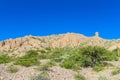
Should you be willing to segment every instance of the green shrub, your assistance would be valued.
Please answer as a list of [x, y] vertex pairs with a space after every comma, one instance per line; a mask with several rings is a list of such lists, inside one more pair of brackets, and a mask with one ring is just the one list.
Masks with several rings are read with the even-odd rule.
[[118, 61], [118, 58], [117, 53], [113, 52], [111, 52], [107, 50], [103, 55], [104, 56], [102, 56], [105, 61]]
[[44, 64], [47, 65], [50, 67], [55, 66], [57, 64], [53, 61], [51, 60], [47, 62]]
[[49, 76], [47, 72], [42, 72], [40, 73], [36, 76], [32, 76], [31, 75], [30, 80], [50, 80]]
[[60, 63], [60, 66], [68, 69], [72, 69], [75, 70], [80, 68], [81, 67], [94, 67], [94, 70], [98, 71], [102, 70], [104, 66], [108, 66], [106, 62], [105, 64], [105, 61], [117, 60], [118, 59], [117, 55], [113, 52], [109, 51], [106, 49], [102, 47], [96, 46], [86, 46], [88, 47], [84, 47], [80, 48], [82, 47], [71, 48], [61, 49], [57, 49], [57, 51], [52, 54], [52, 56], [55, 60], [56, 61]]
[[120, 57], [120, 49], [118, 48], [117, 48], [113, 50], [114, 54], [115, 52], [117, 56]]
[[38, 59], [48, 59], [49, 54], [45, 53], [40, 53], [38, 57], [40, 58]]
[[[81, 50], [81, 55], [83, 56], [81, 58], [83, 59], [81, 61], [82, 61], [82, 65], [80, 65], [85, 67], [91, 66], [91, 67], [94, 67], [95, 65], [97, 65], [97, 64], [102, 64], [105, 60], [111, 60], [117, 57], [116, 56], [115, 57], [112, 57], [110, 54], [112, 54], [113, 53], [105, 49], [106, 48], [95, 46], [93, 48], [92, 46], [84, 47], [84, 48], [79, 49]], [[109, 55], [108, 55], [109, 54]], [[111, 58], [112, 57], [112, 58]]]
[[114, 71], [112, 71], [112, 75], [115, 75], [120, 74], [120, 68], [118, 68]]
[[17, 59], [14, 64], [17, 65], [26, 66], [27, 67], [35, 65], [39, 65], [40, 64], [38, 59], [34, 58], [28, 58], [22, 57], [18, 59]]
[[8, 66], [6, 69], [7, 72], [11, 73], [15, 73], [19, 71], [19, 69], [17, 67], [13, 66]]
[[42, 53], [46, 53], [46, 51], [44, 50], [38, 50]]
[[93, 70], [97, 72], [102, 71], [104, 69], [104, 65], [100, 64], [101, 65], [97, 65], [93, 67]]
[[56, 50], [55, 48], [49, 56], [50, 59], [52, 59], [57, 62], [59, 62], [63, 59], [61, 59], [62, 55], [64, 55], [66, 51], [65, 50], [64, 48], [56, 48]]
[[39, 71], [45, 71], [49, 70], [49, 68], [55, 65], [55, 62], [51, 61], [49, 61], [41, 65], [37, 68], [35, 68]]
[[25, 56], [23, 57], [37, 57], [39, 55], [37, 50], [30, 50], [28, 51], [27, 51]]
[[80, 67], [79, 62], [80, 61], [76, 61], [74, 56], [74, 59], [73, 57], [69, 57], [67, 58], [61, 62], [60, 66], [65, 68], [70, 69], [76, 70]]
[[48, 51], [51, 51], [53, 49], [49, 47], [44, 48]]
[[79, 73], [77, 73], [74, 78], [76, 79], [74, 80], [86, 80], [86, 78], [82, 75]]
[[14, 60], [13, 59], [13, 58], [8, 56], [7, 54], [4, 54], [0, 56], [0, 64], [8, 63]]
[[26, 53], [27, 54], [21, 57], [17, 58], [14, 64], [16, 65], [20, 65], [28, 67], [31, 66], [35, 65], [39, 65], [40, 63], [38, 57], [38, 53], [36, 51], [32, 50], [31, 50]]

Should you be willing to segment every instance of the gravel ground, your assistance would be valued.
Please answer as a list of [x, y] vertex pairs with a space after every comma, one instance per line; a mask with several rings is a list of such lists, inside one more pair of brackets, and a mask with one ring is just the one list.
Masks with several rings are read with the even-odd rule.
[[[17, 66], [19, 69], [20, 70], [16, 73], [10, 73], [6, 72], [7, 65], [1, 64], [0, 67], [0, 80], [29, 80], [31, 76], [34, 76], [38, 74], [39, 72], [34, 70], [35, 67], [30, 67], [26, 68], [26, 67]], [[70, 70], [55, 66], [55, 67], [50, 68], [50, 70], [48, 71], [49, 77], [50, 75], [51, 80], [74, 80], [74, 71]]]
[[113, 70], [114, 71], [118, 66], [120, 69], [120, 60], [118, 61], [113, 61], [109, 63], [111, 63], [115, 66], [111, 67], [106, 67], [103, 71], [97, 72], [93, 71], [93, 69], [91, 68], [84, 68], [79, 72], [82, 74], [86, 77], [87, 80], [99, 80], [97, 79], [101, 76], [108, 78], [108, 80], [120, 80], [120, 74], [114, 75], [111, 74]]
[[29, 80], [30, 76], [32, 75], [36, 75], [38, 74], [34, 71], [34, 67], [29, 67], [29, 68], [18, 66], [17, 66], [19, 69], [19, 71], [15, 73], [10, 73], [6, 71], [7, 65], [1, 64], [0, 67], [0, 80]]
[[71, 70], [66, 69], [56, 66], [55, 66], [51, 68], [49, 72], [48, 70], [49, 75], [51, 79], [52, 80], [74, 80], [74, 78], [75, 72]]
[[[9, 65], [1, 64], [0, 65], [0, 80], [29, 80], [31, 76], [34, 76], [38, 74], [40, 72], [38, 71], [37, 71], [33, 68], [37, 68], [35, 66], [31, 67], [27, 67], [15, 66], [19, 68], [19, 71], [15, 73], [10, 73], [6, 71], [6, 69], [8, 66]], [[99, 80], [97, 79], [101, 76], [107, 77], [108, 79], [109, 80], [120, 80], [120, 74], [116, 75], [113, 76], [111, 73], [113, 71], [118, 67], [120, 67], [120, 59], [119, 61], [109, 62], [111, 63], [115, 66], [113, 67], [106, 67], [105, 70], [98, 72], [93, 71], [92, 68], [82, 68], [80, 71], [80, 73], [86, 77], [86, 80]], [[49, 75], [51, 80], [74, 80], [74, 78], [75, 72], [71, 70], [62, 68], [58, 66], [55, 66], [51, 68], [47, 71]]]

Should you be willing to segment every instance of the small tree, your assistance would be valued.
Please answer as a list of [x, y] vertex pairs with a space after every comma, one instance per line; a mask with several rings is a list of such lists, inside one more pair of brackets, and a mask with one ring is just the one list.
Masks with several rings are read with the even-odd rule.
[[92, 67], [96, 65], [97, 64], [103, 63], [102, 62], [103, 60], [103, 56], [101, 56], [107, 52], [108, 51], [104, 48], [96, 46], [92, 47], [93, 46], [90, 46], [82, 48], [81, 49], [82, 60], [81, 58], [83, 65], [81, 65], [87, 67], [88, 66], [92, 66]]

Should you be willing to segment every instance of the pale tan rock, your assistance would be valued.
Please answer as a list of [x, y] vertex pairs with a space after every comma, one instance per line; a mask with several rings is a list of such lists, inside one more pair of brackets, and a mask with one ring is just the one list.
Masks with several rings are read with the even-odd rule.
[[97, 31], [95, 34], [96, 39], [97, 38], [99, 37], [99, 33]]
[[[41, 37], [35, 36], [30, 36], [32, 35], [23, 37], [22, 38], [10, 39], [0, 42], [0, 52], [5, 51], [12, 51], [12, 53], [12, 54], [20, 56], [18, 55], [24, 55], [26, 51], [33, 49], [34, 50], [41, 49], [45, 49], [47, 47], [57, 48], [68, 47], [85, 46], [91, 45], [92, 46], [101, 46], [111, 50], [115, 49], [116, 47], [113, 46], [118, 46], [119, 48], [120, 44], [120, 40], [106, 40], [99, 37], [99, 33], [97, 31], [93, 37], [87, 37], [83, 35], [79, 34], [71, 33], [56, 35], [46, 36]], [[10, 54], [11, 54], [11, 53], [7, 53]]]

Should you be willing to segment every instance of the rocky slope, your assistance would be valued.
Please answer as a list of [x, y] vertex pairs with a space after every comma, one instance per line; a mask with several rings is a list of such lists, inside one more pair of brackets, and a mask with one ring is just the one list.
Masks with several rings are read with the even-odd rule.
[[[87, 45], [96, 46], [101, 46], [106, 48], [110, 50], [113, 50], [117, 48], [120, 48], [120, 40], [107, 40], [100, 37], [98, 32], [96, 32], [94, 36], [88, 37], [81, 34], [71, 33], [62, 34], [58, 35], [44, 36], [27, 36], [20, 38], [15, 39], [11, 39], [5, 40], [0, 42], [0, 54], [7, 54], [11, 56], [22, 56], [24, 55], [26, 51], [31, 50], [42, 50], [49, 47], [54, 48], [72, 47], [83, 46], [89, 46]], [[39, 71], [36, 71], [37, 66], [26, 67], [15, 65], [19, 70], [18, 72], [14, 73], [7, 72], [7, 68], [12, 65], [14, 64], [10, 63], [8, 64], [0, 64], [0, 80], [32, 80], [30, 79], [33, 75], [35, 76], [39, 74]], [[103, 71], [99, 72], [96, 72], [91, 69], [93, 68], [82, 68], [80, 69], [80, 73], [86, 77], [86, 80], [100, 80], [98, 79], [100, 76], [104, 76], [109, 78], [112, 80], [119, 80], [120, 78], [119, 79], [120, 74], [114, 76], [110, 76], [112, 75], [111, 72], [116, 69], [116, 68], [120, 66], [120, 60], [116, 61], [111, 63], [116, 66], [112, 67], [109, 67]], [[74, 77], [76, 73], [75, 71], [69, 69], [65, 69], [57, 65], [52, 67], [46, 72], [49, 74], [50, 80], [75, 80]], [[44, 59], [39, 62], [42, 64], [44, 63], [48, 60], [44, 60]]]
[[95, 36], [89, 37], [87, 37], [81, 34], [69, 33], [57, 35], [45, 36], [42, 37], [38, 36], [30, 36], [32, 35], [23, 37], [22, 38], [12, 39], [5, 40], [0, 42], [0, 53], [9, 53], [9, 55], [16, 56], [20, 56], [24, 55], [24, 54], [27, 50], [34, 49], [43, 49], [47, 47], [56, 48], [56, 47], [60, 48], [64, 47], [68, 47], [83, 46], [91, 45], [93, 46], [97, 45], [98, 46], [103, 46], [107, 48], [108, 49], [112, 50], [116, 48], [120, 47], [120, 40], [108, 40], [100, 38], [98, 32], [97, 33], [96, 31]]

